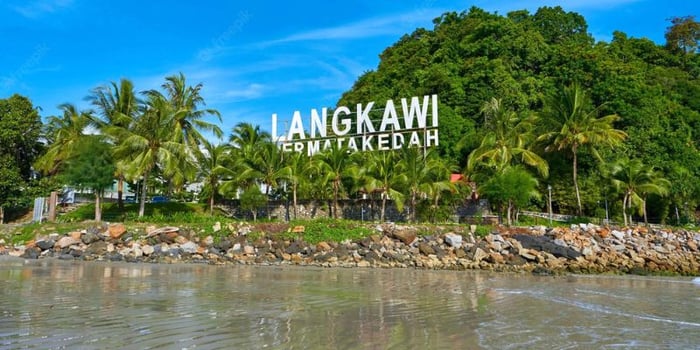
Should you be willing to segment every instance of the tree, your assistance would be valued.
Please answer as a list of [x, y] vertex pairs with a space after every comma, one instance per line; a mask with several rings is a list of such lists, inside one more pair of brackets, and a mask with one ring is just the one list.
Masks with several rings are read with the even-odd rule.
[[231, 147], [227, 144], [221, 144], [215, 145], [205, 140], [202, 145], [203, 151], [197, 153], [198, 176], [208, 190], [209, 196], [208, 200], [210, 215], [213, 214], [214, 201], [219, 189], [219, 185], [224, 176], [227, 172], [225, 166], [231, 155]]
[[385, 218], [387, 200], [392, 198], [399, 212], [403, 211], [404, 200], [405, 196], [401, 191], [407, 180], [403, 168], [404, 164], [398, 160], [398, 153], [393, 151], [375, 151], [367, 154], [366, 161], [361, 167], [366, 170], [362, 174], [361, 178], [366, 190], [371, 193], [376, 192], [381, 193], [381, 203], [380, 221], [383, 222]]
[[[119, 84], [112, 82], [107, 86], [101, 86], [93, 89], [88, 98], [92, 105], [96, 107], [102, 118], [96, 120], [98, 129], [104, 134], [108, 136], [114, 145], [119, 145], [123, 140], [125, 133], [119, 131], [129, 128], [131, 122], [137, 118], [142, 109], [142, 102], [137, 98], [133, 84], [129, 79], [121, 79]], [[119, 208], [123, 208], [123, 195], [125, 175], [124, 159], [115, 159], [115, 176], [117, 180], [117, 201]]]
[[[627, 210], [632, 208], [634, 205], [638, 206], [639, 210], [644, 216], [645, 224], [647, 223], [646, 202], [647, 195], [652, 194], [663, 195], [667, 194], [671, 183], [660, 175], [653, 167], [647, 166], [637, 159], [623, 159], [613, 164], [611, 173], [613, 180], [613, 184], [619, 189], [623, 191], [623, 210], [624, 224], [628, 226], [628, 221]], [[629, 223], [632, 223], [631, 212], [629, 218]]]
[[36, 160], [35, 167], [38, 170], [46, 174], [53, 175], [59, 172], [61, 167], [65, 161], [73, 155], [79, 142], [84, 135], [85, 130], [89, 127], [94, 125], [94, 118], [90, 111], [79, 111], [75, 105], [66, 103], [59, 106], [63, 113], [62, 117], [53, 116], [49, 118], [48, 122], [45, 126], [45, 136], [48, 142], [48, 146], [45, 153]]
[[674, 17], [670, 19], [672, 25], [668, 27], [665, 34], [666, 42], [666, 46], [669, 50], [686, 54], [692, 53], [696, 53], [698, 50], [700, 38], [700, 22], [695, 21], [695, 16], [685, 16], [683, 17]]
[[174, 183], [178, 187], [182, 185], [196, 173], [192, 162], [194, 155], [200, 151], [199, 147], [206, 139], [201, 132], [206, 131], [210, 132], [216, 137], [220, 139], [223, 133], [218, 126], [202, 119], [208, 115], [216, 116], [221, 123], [220, 113], [214, 109], [198, 109], [206, 103], [199, 93], [203, 87], [201, 83], [194, 86], [187, 86], [185, 75], [181, 74], [165, 77], [166, 82], [161, 86], [165, 93], [155, 90], [149, 90], [143, 93], [151, 100], [166, 100], [169, 105], [168, 112], [171, 113], [169, 125], [164, 127], [169, 128], [170, 141], [183, 145], [187, 156], [175, 160], [180, 161], [176, 171], [166, 174], [166, 178]]
[[21, 177], [19, 169], [13, 159], [7, 155], [0, 155], [0, 224], [4, 224], [5, 213], [5, 209], [16, 206], [21, 201], [22, 189], [26, 182]]
[[426, 154], [416, 148], [403, 148], [400, 161], [402, 165], [400, 168], [404, 175], [408, 192], [410, 214], [408, 219], [412, 222], [416, 221], [416, 209], [418, 199], [430, 197], [436, 201], [438, 200], [440, 192], [454, 189], [453, 185], [450, 181], [450, 174], [453, 172], [443, 159], [439, 158], [436, 152], [429, 150]]
[[15, 207], [28, 201], [24, 190], [32, 177], [32, 166], [40, 150], [39, 138], [41, 129], [41, 118], [29, 99], [19, 95], [14, 95], [7, 99], [0, 99], [0, 225], [5, 219], [5, 209]]
[[539, 198], [540, 194], [537, 190], [538, 182], [532, 175], [525, 170], [517, 166], [515, 167], [509, 167], [498, 173], [480, 186], [479, 191], [493, 203], [497, 205], [501, 214], [505, 209], [507, 224], [509, 225], [513, 224], [516, 208], [525, 206], [532, 199]]
[[136, 119], [131, 122], [129, 128], [120, 128], [124, 136], [123, 142], [115, 147], [115, 156], [120, 159], [128, 159], [125, 163], [127, 178], [134, 179], [143, 178], [144, 185], [142, 189], [139, 210], [139, 218], [145, 214], [145, 205], [149, 175], [158, 168], [162, 171], [165, 176], [171, 176], [179, 171], [183, 162], [189, 161], [185, 145], [173, 140], [171, 127], [173, 122], [172, 106], [167, 100], [157, 95], [149, 95], [146, 102], [146, 110]]
[[350, 152], [346, 147], [333, 143], [330, 147], [314, 155], [312, 159], [315, 175], [317, 175], [323, 184], [331, 184], [333, 202], [331, 212], [333, 217], [338, 218], [338, 203], [340, 196], [344, 189], [342, 181], [343, 177], [347, 176], [349, 170], [352, 163]]
[[256, 147], [264, 143], [272, 141], [270, 134], [261, 130], [259, 125], [254, 126], [250, 123], [244, 122], [240, 122], [232, 129], [232, 133], [229, 138], [230, 144], [239, 149], [245, 159], [250, 154], [254, 152]]
[[292, 202], [294, 219], [297, 219], [298, 204], [297, 202], [299, 189], [306, 181], [310, 172], [310, 159], [306, 153], [300, 152], [293, 152], [286, 156], [286, 166], [288, 170], [288, 180], [291, 186], [292, 194]]
[[261, 192], [259, 187], [256, 185], [250, 185], [241, 195], [240, 200], [240, 204], [242, 209], [246, 210], [250, 210], [254, 221], [257, 221], [257, 213], [258, 209], [267, 203], [268, 198], [265, 194]]
[[481, 142], [480, 146], [469, 155], [468, 162], [468, 170], [472, 170], [480, 163], [493, 167], [498, 171], [519, 162], [536, 168], [540, 174], [546, 177], [548, 173], [548, 165], [546, 161], [529, 148], [535, 138], [533, 131], [536, 120], [534, 114], [521, 119], [516, 113], [505, 109], [500, 99], [493, 98], [485, 103], [481, 111], [485, 118], [484, 127], [486, 133]]
[[101, 200], [104, 194], [104, 190], [113, 185], [114, 179], [115, 167], [111, 151], [111, 145], [107, 144], [103, 137], [98, 135], [85, 135], [76, 146], [75, 151], [66, 161], [61, 177], [68, 183], [81, 190], [87, 189], [92, 191], [95, 196], [95, 215], [94, 220], [98, 222], [102, 221], [102, 204]]
[[568, 152], [573, 158], [573, 181], [576, 195], [578, 210], [578, 215], [582, 215], [582, 207], [577, 175], [578, 171], [578, 155], [581, 148], [586, 147], [596, 158], [601, 159], [597, 149], [601, 147], [608, 147], [613, 148], [619, 146], [625, 139], [627, 135], [624, 131], [615, 129], [613, 125], [619, 118], [616, 114], [611, 114], [601, 117], [597, 117], [602, 106], [591, 108], [589, 98], [577, 83], [545, 98], [545, 109], [542, 113], [542, 134], [537, 138], [546, 144], [545, 151], [553, 151]]

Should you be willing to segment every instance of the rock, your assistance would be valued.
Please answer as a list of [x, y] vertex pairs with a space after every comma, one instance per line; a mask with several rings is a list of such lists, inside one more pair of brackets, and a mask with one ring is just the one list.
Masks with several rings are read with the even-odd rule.
[[625, 235], [623, 232], [616, 230], [612, 230], [610, 233], [618, 240], [623, 241], [625, 237]]
[[189, 241], [186, 242], [180, 245], [180, 248], [183, 252], [191, 254], [197, 253], [198, 247], [198, 245], [196, 243]]
[[319, 242], [316, 246], [317, 251], [321, 251], [326, 252], [332, 250], [331, 246], [326, 242]]
[[38, 247], [31, 247], [24, 250], [23, 254], [19, 256], [26, 259], [38, 259], [41, 254], [41, 249]]
[[357, 267], [369, 267], [371, 266], [370, 262], [363, 260], [358, 262], [357, 263]]
[[54, 247], [56, 243], [54, 240], [50, 239], [46, 239], [44, 240], [40, 240], [36, 242], [36, 246], [42, 250], [48, 250]]
[[215, 232], [215, 233], [220, 231], [222, 227], [221, 228], [221, 223], [217, 221], [217, 223], [216, 221], [212, 227], [213, 232]]
[[109, 236], [113, 239], [117, 239], [121, 237], [125, 232], [126, 234], [126, 227], [121, 223], [115, 223], [117, 224], [113, 224], [109, 225], [108, 230]]
[[73, 260], [76, 258], [72, 255], [67, 253], [65, 254], [63, 254], [59, 255], [58, 259], [63, 260]]
[[70, 236], [63, 236], [65, 237], [61, 237], [56, 243], [55, 246], [61, 248], [61, 249], [66, 248], [72, 245], [79, 244], [81, 241]]
[[254, 255], [255, 253], [255, 249], [253, 246], [249, 245], [245, 245], [243, 248], [243, 253], [247, 255]]
[[164, 227], [160, 228], [147, 230], [148, 234], [147, 234], [146, 238], [148, 238], [161, 235], [162, 234], [175, 233], [179, 232], [179, 228], [177, 227]]
[[83, 233], [75, 231], [74, 232], [70, 232], [68, 235], [76, 240], [80, 240]]
[[563, 247], [556, 244], [554, 242], [549, 236], [534, 236], [526, 234], [516, 234], [511, 237], [519, 241], [523, 248], [538, 250], [543, 252], [547, 252], [557, 257], [564, 257], [568, 259], [575, 259], [582, 255], [580, 252], [568, 247]]
[[418, 246], [419, 252], [425, 255], [428, 255], [435, 254], [435, 250], [428, 244], [424, 242], [422, 242], [418, 244]]
[[100, 236], [98, 234], [90, 232], [86, 233], [87, 234], [82, 235], [81, 240], [83, 243], [88, 245], [93, 243], [94, 242], [101, 240]]
[[107, 254], [108, 253], [116, 252], [114, 251], [116, 250], [114, 244], [110, 243], [108, 243], [106, 247]]
[[296, 226], [294, 227], [293, 227], [291, 232], [294, 233], [304, 233], [305, 231], [305, 226]]
[[454, 248], [460, 248], [462, 245], [462, 237], [463, 236], [452, 233], [447, 233], [444, 239], [447, 244]]
[[471, 261], [472, 260], [476, 262], [480, 262], [488, 256], [488, 255], [485, 251], [480, 248], [477, 247], [471, 255], [470, 253], [471, 256], [468, 255]]
[[102, 241], [98, 241], [91, 244], [86, 248], [85, 252], [86, 254], [95, 255], [103, 255], [108, 252], [107, 245], [108, 245], [106, 242]]
[[202, 242], [204, 246], [209, 247], [213, 246], [214, 244], [214, 238], [210, 235], [206, 236]]
[[392, 232], [391, 236], [396, 239], [407, 245], [411, 245], [417, 238], [417, 236], [415, 232], [407, 230], [396, 230]]

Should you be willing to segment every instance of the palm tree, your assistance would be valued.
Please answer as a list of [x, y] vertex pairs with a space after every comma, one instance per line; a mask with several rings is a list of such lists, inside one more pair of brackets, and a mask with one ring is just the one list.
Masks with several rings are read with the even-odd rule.
[[298, 205], [297, 200], [299, 189], [308, 178], [310, 171], [310, 159], [306, 153], [300, 152], [293, 152], [286, 155], [286, 166], [288, 169], [288, 180], [291, 186], [293, 211], [294, 219], [297, 218]]
[[225, 165], [231, 155], [231, 150], [229, 144], [219, 144], [215, 145], [206, 140], [202, 143], [203, 151], [196, 153], [199, 177], [204, 184], [209, 190], [209, 196], [208, 200], [210, 215], [213, 214], [214, 201], [219, 189], [219, 185], [223, 177], [226, 172]]
[[492, 167], [499, 171], [517, 162], [526, 164], [537, 169], [542, 176], [548, 176], [548, 163], [529, 148], [534, 140], [533, 131], [537, 116], [531, 115], [523, 118], [518, 116], [515, 112], [504, 109], [500, 99], [493, 98], [484, 104], [481, 111], [485, 118], [484, 124], [486, 133], [479, 146], [469, 155], [467, 168], [471, 171], [479, 164], [484, 164]]
[[171, 129], [168, 133], [171, 141], [184, 145], [188, 154], [180, 160], [179, 169], [166, 177], [178, 188], [182, 185], [197, 172], [192, 166], [197, 153], [200, 152], [200, 146], [207, 140], [200, 131], [209, 131], [216, 137], [220, 139], [223, 133], [217, 125], [201, 120], [208, 115], [213, 115], [221, 122], [220, 113], [214, 109], [198, 109], [205, 104], [200, 94], [202, 84], [188, 87], [184, 74], [166, 77], [166, 82], [161, 86], [165, 93], [155, 90], [148, 90], [143, 93], [153, 100], [167, 100], [169, 105], [170, 121], [170, 125], [166, 126]]
[[[670, 182], [664, 178], [651, 166], [647, 166], [637, 159], [623, 159], [613, 164], [611, 173], [614, 185], [623, 191], [623, 210], [624, 224], [628, 225], [628, 219], [627, 210], [632, 208], [633, 205], [638, 205], [641, 213], [644, 215], [645, 224], [647, 224], [646, 199], [649, 194], [666, 195], [670, 186]], [[629, 218], [629, 223], [632, 223], [631, 212]]]
[[139, 217], [144, 216], [148, 178], [154, 170], [159, 169], [163, 171], [164, 176], [171, 177], [177, 172], [181, 170], [182, 163], [189, 161], [185, 145], [172, 139], [172, 127], [174, 115], [171, 105], [167, 99], [157, 95], [147, 95], [146, 110], [127, 128], [120, 128], [124, 135], [123, 142], [115, 147], [115, 155], [121, 159], [128, 159], [125, 163], [127, 177], [134, 179], [142, 177], [144, 183], [141, 194], [139, 213]]
[[[221, 114], [215, 109], [198, 109], [206, 104], [200, 93], [203, 86], [201, 83], [194, 86], [188, 86], [184, 74], [180, 73], [179, 74], [166, 77], [166, 82], [160, 86], [165, 90], [166, 96], [172, 107], [174, 113], [172, 126], [174, 129], [172, 133], [173, 140], [177, 142], [187, 144], [190, 149], [197, 150], [199, 145], [203, 143], [206, 139], [201, 133], [202, 130], [211, 132], [214, 136], [220, 139], [223, 134], [222, 130], [215, 124], [201, 120], [208, 115], [215, 116], [221, 123]], [[146, 92], [147, 95], [161, 95], [160, 91], [150, 90]]]
[[409, 198], [410, 222], [416, 222], [416, 207], [419, 196], [425, 197], [429, 196], [437, 202], [442, 191], [454, 189], [454, 186], [449, 182], [450, 178], [451, 170], [442, 159], [438, 158], [436, 153], [431, 150], [424, 154], [419, 148], [404, 148], [402, 152], [401, 167], [405, 176]]
[[380, 221], [384, 222], [387, 201], [390, 197], [394, 201], [399, 212], [403, 211], [404, 195], [401, 191], [402, 187], [407, 181], [403, 168], [404, 164], [398, 160], [398, 153], [391, 151], [375, 151], [367, 154], [366, 163], [361, 167], [367, 171], [362, 172], [361, 178], [365, 188], [369, 192], [380, 192], [382, 197], [380, 217]]
[[[135, 94], [133, 83], [127, 79], [121, 79], [119, 84], [113, 82], [108, 86], [101, 86], [93, 89], [91, 94], [88, 98], [93, 106], [97, 108], [102, 118], [97, 120], [97, 127], [112, 140], [113, 145], [119, 145], [122, 141], [122, 135], [119, 131], [128, 128], [132, 121], [137, 118], [142, 109], [142, 104]], [[118, 206], [123, 209], [123, 192], [125, 176], [125, 160], [121, 159], [115, 159], [115, 177], [117, 181]], [[110, 131], [117, 131], [110, 133]]]
[[89, 127], [94, 125], [94, 118], [90, 111], [79, 111], [75, 105], [66, 103], [59, 106], [63, 113], [62, 117], [53, 116], [49, 118], [45, 128], [45, 136], [47, 140], [48, 147], [45, 153], [36, 160], [34, 168], [46, 174], [53, 175], [60, 171], [62, 164], [75, 153], [78, 146], [79, 141], [83, 138], [85, 130]]
[[335, 142], [330, 147], [321, 152], [315, 154], [312, 160], [315, 174], [320, 176], [321, 182], [327, 184], [331, 184], [333, 203], [331, 211], [333, 217], [338, 218], [338, 204], [339, 198], [344, 189], [342, 179], [347, 176], [352, 162], [348, 148], [344, 146], [340, 146]]
[[240, 122], [232, 129], [232, 133], [229, 138], [230, 144], [239, 149], [244, 157], [254, 152], [256, 147], [263, 143], [272, 142], [270, 134], [261, 130], [259, 125], [253, 126], [252, 124], [245, 122]]
[[503, 206], [505, 205], [506, 218], [508, 226], [512, 224], [516, 209], [525, 205], [532, 199], [541, 196], [537, 190], [538, 182], [531, 174], [524, 169], [518, 166], [505, 168], [480, 186], [479, 192], [484, 194], [493, 203], [499, 206], [499, 214], [504, 211]]
[[[282, 151], [274, 144], [270, 142], [260, 143], [255, 149], [255, 152], [244, 158], [244, 163], [247, 166], [246, 177], [256, 180], [265, 185], [265, 195], [269, 197], [271, 189], [279, 189], [281, 182], [289, 179], [290, 175], [290, 170], [285, 165]], [[268, 215], [271, 213], [268, 210]]]
[[573, 156], [573, 180], [576, 194], [578, 209], [578, 215], [582, 215], [582, 207], [577, 175], [579, 150], [583, 147], [587, 147], [597, 159], [602, 159], [596, 149], [602, 146], [613, 148], [619, 146], [625, 139], [627, 135], [624, 131], [615, 129], [613, 125], [619, 118], [615, 113], [601, 117], [597, 117], [602, 107], [590, 108], [590, 100], [579, 85], [575, 84], [545, 99], [545, 111], [541, 114], [542, 120], [542, 125], [544, 132], [537, 139], [546, 143], [545, 151], [567, 151]]

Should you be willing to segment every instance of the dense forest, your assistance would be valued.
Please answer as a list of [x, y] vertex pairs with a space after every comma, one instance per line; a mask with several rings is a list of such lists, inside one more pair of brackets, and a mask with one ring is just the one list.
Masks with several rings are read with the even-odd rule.
[[[330, 213], [337, 217], [338, 199], [368, 196], [382, 205], [379, 219], [383, 220], [388, 199], [407, 212], [407, 220], [438, 220], [475, 191], [510, 223], [517, 218], [517, 210], [530, 209], [568, 214], [611, 218], [626, 224], [630, 220], [676, 223], [694, 222], [700, 199], [700, 137], [700, 58], [698, 51], [700, 24], [691, 16], [671, 19], [664, 46], [615, 31], [610, 42], [595, 42], [583, 17], [558, 7], [542, 7], [533, 14], [523, 10], [500, 15], [473, 8], [461, 13], [449, 12], [435, 19], [433, 30], [418, 28], [381, 53], [378, 69], [365, 72], [337, 103], [341, 106], [413, 96], [438, 94], [440, 103], [440, 147], [430, 152], [417, 149], [349, 154], [345, 148], [335, 146], [312, 156], [281, 152], [268, 133], [242, 121], [231, 130], [227, 142], [205, 139], [203, 130], [223, 139], [224, 133], [219, 126], [205, 121], [206, 116], [220, 117], [217, 110], [203, 108], [202, 84], [188, 85], [183, 74], [167, 77], [159, 90], [137, 91], [128, 79], [93, 89], [87, 97], [94, 108], [80, 112], [73, 104], [62, 104], [63, 116], [50, 116], [44, 124], [29, 99], [18, 95], [0, 100], [0, 223], [6, 209], [28, 208], [33, 197], [69, 185], [91, 190], [96, 194], [96, 220], [100, 219], [99, 195], [116, 180], [121, 198], [125, 183], [138, 190], [141, 215], [148, 195], [160, 193], [178, 196], [189, 182], [205, 184], [199, 197], [213, 207], [217, 200], [235, 197], [252, 212], [269, 199], [288, 198], [296, 208], [297, 199], [327, 201]], [[463, 173], [470, 187], [450, 182], [450, 173]]]

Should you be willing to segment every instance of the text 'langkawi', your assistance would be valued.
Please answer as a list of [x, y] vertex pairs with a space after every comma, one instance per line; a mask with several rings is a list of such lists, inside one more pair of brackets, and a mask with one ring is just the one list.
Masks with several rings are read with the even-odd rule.
[[386, 101], [383, 109], [373, 109], [375, 101], [364, 104], [357, 104], [354, 111], [344, 105], [333, 110], [329, 123], [328, 107], [322, 108], [320, 114], [317, 109], [311, 109], [308, 132], [302, 118], [300, 111], [295, 111], [289, 128], [284, 135], [277, 135], [278, 114], [272, 114], [272, 137], [284, 151], [306, 152], [308, 156], [331, 147], [336, 144], [340, 147], [346, 147], [353, 151], [391, 150], [406, 147], [433, 147], [438, 145], [438, 95], [428, 95], [421, 97], [401, 98], [398, 106], [391, 99]]

